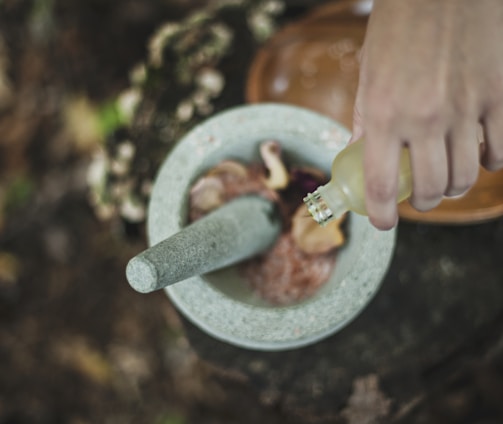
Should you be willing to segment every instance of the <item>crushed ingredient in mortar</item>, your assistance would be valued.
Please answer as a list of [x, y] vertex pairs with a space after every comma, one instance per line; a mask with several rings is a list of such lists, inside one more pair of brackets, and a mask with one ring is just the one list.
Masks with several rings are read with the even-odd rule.
[[282, 232], [273, 246], [268, 250], [238, 265], [241, 274], [262, 299], [274, 305], [286, 305], [303, 300], [314, 294], [329, 279], [336, 261], [336, 251], [344, 242], [344, 235], [340, 225], [344, 222], [344, 217], [334, 221], [322, 228], [311, 218], [302, 200], [305, 195], [328, 181], [327, 177], [320, 171], [315, 168], [287, 166], [282, 155], [281, 146], [278, 141], [269, 140], [261, 143], [260, 148], [261, 163], [246, 164], [233, 160], [222, 161], [199, 178], [191, 188], [189, 215], [190, 220], [194, 221], [236, 197], [248, 194], [260, 195], [276, 204], [283, 223]]

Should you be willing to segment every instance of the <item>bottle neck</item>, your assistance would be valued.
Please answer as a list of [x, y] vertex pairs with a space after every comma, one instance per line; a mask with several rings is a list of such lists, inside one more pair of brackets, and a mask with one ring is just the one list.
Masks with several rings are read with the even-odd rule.
[[310, 193], [303, 199], [307, 207], [309, 212], [317, 223], [323, 226], [329, 222], [342, 216], [348, 209], [345, 201], [346, 199], [342, 191], [334, 184], [329, 183], [325, 185], [318, 187], [314, 192]]

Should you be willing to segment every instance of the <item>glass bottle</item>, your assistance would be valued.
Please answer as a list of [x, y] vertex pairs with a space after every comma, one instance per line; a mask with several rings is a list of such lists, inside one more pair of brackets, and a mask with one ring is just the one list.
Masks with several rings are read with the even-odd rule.
[[[352, 211], [362, 215], [367, 215], [365, 204], [365, 193], [363, 163], [363, 153], [364, 141], [361, 139], [349, 145], [338, 154], [333, 162], [331, 171], [332, 175], [330, 181], [305, 197], [304, 201], [312, 217], [322, 226], [335, 219], [340, 218], [346, 211]], [[408, 148], [403, 148], [400, 159], [397, 204], [409, 197], [412, 189], [412, 184], [409, 153]]]

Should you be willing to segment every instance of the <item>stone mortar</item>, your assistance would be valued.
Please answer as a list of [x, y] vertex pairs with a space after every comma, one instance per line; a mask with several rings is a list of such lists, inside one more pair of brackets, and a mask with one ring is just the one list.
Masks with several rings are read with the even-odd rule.
[[[196, 276], [167, 287], [165, 291], [178, 310], [197, 326], [217, 339], [242, 347], [261, 350], [278, 350], [295, 348], [313, 343], [338, 331], [358, 315], [376, 293], [392, 258], [395, 241], [395, 230], [383, 232], [374, 228], [365, 217], [350, 213], [348, 220], [348, 237], [344, 246], [338, 251], [336, 265], [329, 281], [312, 297], [294, 305], [279, 307], [269, 305], [259, 299], [238, 274], [235, 267], [231, 266], [202, 276]], [[279, 141], [288, 162], [315, 167], [329, 174], [332, 160], [346, 145], [350, 136], [348, 130], [329, 118], [302, 108], [277, 104], [259, 104], [237, 107], [216, 115], [190, 131], [176, 146], [162, 165], [155, 182], [149, 206], [148, 223], [149, 246], [152, 246], [179, 232], [187, 223], [189, 190], [196, 179], [207, 170], [225, 159], [234, 159], [250, 163], [259, 160], [258, 146], [265, 140], [274, 139]]]

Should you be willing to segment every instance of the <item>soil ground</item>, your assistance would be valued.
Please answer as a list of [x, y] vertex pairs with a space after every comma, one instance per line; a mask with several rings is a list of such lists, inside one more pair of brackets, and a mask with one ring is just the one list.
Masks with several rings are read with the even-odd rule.
[[[127, 261], [146, 246], [143, 225], [132, 225], [121, 220], [101, 221], [96, 217], [87, 197], [86, 174], [91, 148], [74, 141], [64, 124], [65, 108], [69, 101], [80, 96], [96, 103], [108, 101], [128, 85], [129, 70], [146, 55], [148, 39], [161, 22], [179, 19], [198, 4], [196, 0], [143, 1], [139, 0], [45, 0], [0, 0], [0, 88], [4, 75], [9, 87], [0, 92], [0, 263], [0, 424], [81, 424], [94, 423], [199, 424], [252, 423], [273, 424], [297, 422], [287, 414], [278, 394], [259, 390], [260, 382], [249, 380], [234, 369], [240, 364], [235, 351], [206, 340], [193, 329], [188, 332], [198, 339], [213, 360], [201, 358], [189, 342], [184, 325], [162, 291], [145, 296], [135, 293], [125, 281], [124, 271]], [[478, 338], [471, 338], [473, 346], [453, 364], [467, 364], [454, 380], [432, 370], [443, 383], [433, 385], [426, 402], [406, 422], [495, 423], [503, 416], [500, 403], [503, 390], [501, 346], [494, 348], [490, 364], [474, 365], [479, 354]], [[503, 325], [500, 316], [491, 327], [486, 345], [493, 346]], [[428, 229], [408, 225], [404, 230], [418, 239]], [[501, 225], [496, 224], [477, 234], [502, 235]], [[286, 359], [276, 356], [270, 366], [277, 366]], [[467, 230], [463, 237], [476, 237], [474, 230]], [[226, 369], [219, 356], [234, 366]], [[432, 416], [425, 412], [433, 405]], [[401, 381], [407, 376], [394, 376]], [[297, 361], [294, 354], [288, 360]]]

